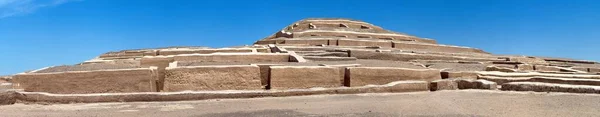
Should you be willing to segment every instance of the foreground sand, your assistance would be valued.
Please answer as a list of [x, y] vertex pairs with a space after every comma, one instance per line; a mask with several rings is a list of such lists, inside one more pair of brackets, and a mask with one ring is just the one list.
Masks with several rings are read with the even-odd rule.
[[597, 110], [600, 106], [600, 95], [585, 94], [517, 92], [509, 92], [474, 90], [463, 90], [459, 91], [446, 91], [430, 92], [367, 94], [337, 95], [323, 95], [288, 97], [244, 99], [211, 100], [197, 101], [167, 102], [148, 102], [114, 103], [74, 104], [57, 104], [53, 105], [21, 104], [0, 106], [0, 115], [4, 117], [21, 116], [119, 116], [125, 117], [132, 116], [153, 116], [157, 117], [172, 116], [232, 116], [236, 117], [255, 116], [271, 116], [275, 117], [282, 116], [547, 116], [600, 116]]

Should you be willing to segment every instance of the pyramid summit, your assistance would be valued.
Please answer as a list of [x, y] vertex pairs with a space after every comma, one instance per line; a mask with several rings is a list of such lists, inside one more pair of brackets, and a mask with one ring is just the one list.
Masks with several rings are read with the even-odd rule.
[[[519, 56], [497, 55], [475, 48], [441, 44], [432, 39], [387, 30], [379, 26], [362, 21], [338, 18], [311, 18], [295, 22], [248, 46], [213, 48], [199, 46], [191, 47], [187, 46], [126, 50], [104, 53], [93, 59], [74, 65], [52, 66], [0, 78], [1, 90], [17, 91], [13, 95], [26, 94], [31, 96], [14, 96], [13, 100], [20, 100], [26, 102], [51, 102], [55, 103], [88, 102], [155, 101], [195, 100], [221, 98], [237, 98], [294, 96], [301, 95], [375, 93], [429, 91], [471, 89], [509, 91], [538, 91], [549, 92], [594, 93], [600, 92], [597, 87], [600, 81], [600, 64], [594, 61], [528, 56]], [[99, 93], [104, 95], [86, 95]]]

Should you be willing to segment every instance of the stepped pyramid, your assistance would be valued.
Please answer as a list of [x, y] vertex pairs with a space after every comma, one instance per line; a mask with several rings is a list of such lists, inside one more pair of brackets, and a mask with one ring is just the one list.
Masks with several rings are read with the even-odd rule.
[[[434, 40], [386, 30], [378, 26], [366, 22], [347, 19], [328, 19], [316, 18], [298, 21], [263, 39], [256, 41], [253, 45], [224, 48], [194, 47], [172, 47], [148, 49], [127, 50], [105, 53], [95, 58], [76, 65], [54, 66], [17, 74], [0, 81], [6, 89], [16, 90], [23, 93], [42, 92], [61, 94], [117, 93], [155, 92], [159, 94], [166, 92], [236, 90], [234, 91], [259, 91], [248, 95], [228, 97], [250, 97], [350, 93], [425, 91], [463, 89], [483, 89], [496, 90], [501, 84], [501, 90], [574, 92], [579, 93], [600, 93], [594, 87], [600, 84], [600, 64], [592, 61], [526, 56], [517, 56], [495, 55], [476, 48], [439, 44]], [[185, 94], [197, 96], [188, 96], [179, 100], [194, 99], [208, 99], [194, 94]], [[309, 90], [316, 87], [323, 88], [320, 90]], [[138, 99], [147, 102], [153, 99]], [[40, 97], [28, 101], [39, 101]], [[574, 84], [579, 87], [569, 87]]]

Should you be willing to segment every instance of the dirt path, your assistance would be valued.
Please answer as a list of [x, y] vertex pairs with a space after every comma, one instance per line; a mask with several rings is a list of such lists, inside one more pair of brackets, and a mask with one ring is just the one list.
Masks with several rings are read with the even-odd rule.
[[512, 92], [469, 90], [461, 91], [420, 92], [414, 93], [382, 94], [329, 95], [289, 97], [244, 99], [211, 100], [174, 102], [150, 102], [116, 103], [77, 104], [31, 105], [20, 104], [7, 106], [0, 106], [0, 116], [4, 117], [19, 116], [119, 116], [125, 117], [134, 116], [153, 116], [157, 117], [174, 116], [212, 116], [233, 117], [260, 116], [274, 117], [287, 116], [514, 116], [600, 116], [598, 109], [600, 105], [600, 95], [553, 93]]

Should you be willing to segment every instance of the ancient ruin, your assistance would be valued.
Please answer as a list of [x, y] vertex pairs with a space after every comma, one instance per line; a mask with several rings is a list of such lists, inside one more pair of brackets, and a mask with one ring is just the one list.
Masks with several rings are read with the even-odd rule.
[[450, 90], [471, 89], [513, 91], [559, 92], [580, 93], [600, 93], [600, 63], [591, 61], [544, 57], [495, 55], [476, 48], [439, 44], [434, 40], [386, 30], [381, 27], [362, 21], [343, 19], [305, 19], [287, 26], [274, 34], [258, 41], [251, 45], [225, 48], [189, 47], [175, 47], [118, 51], [105, 53], [95, 58], [76, 65], [62, 66], [53, 66], [0, 78], [0, 99], [0, 104], [11, 104], [19, 101], [57, 103], [88, 102], [159, 101], [195, 100], [221, 98], [243, 98], [289, 96], [323, 94], [340, 94]]

